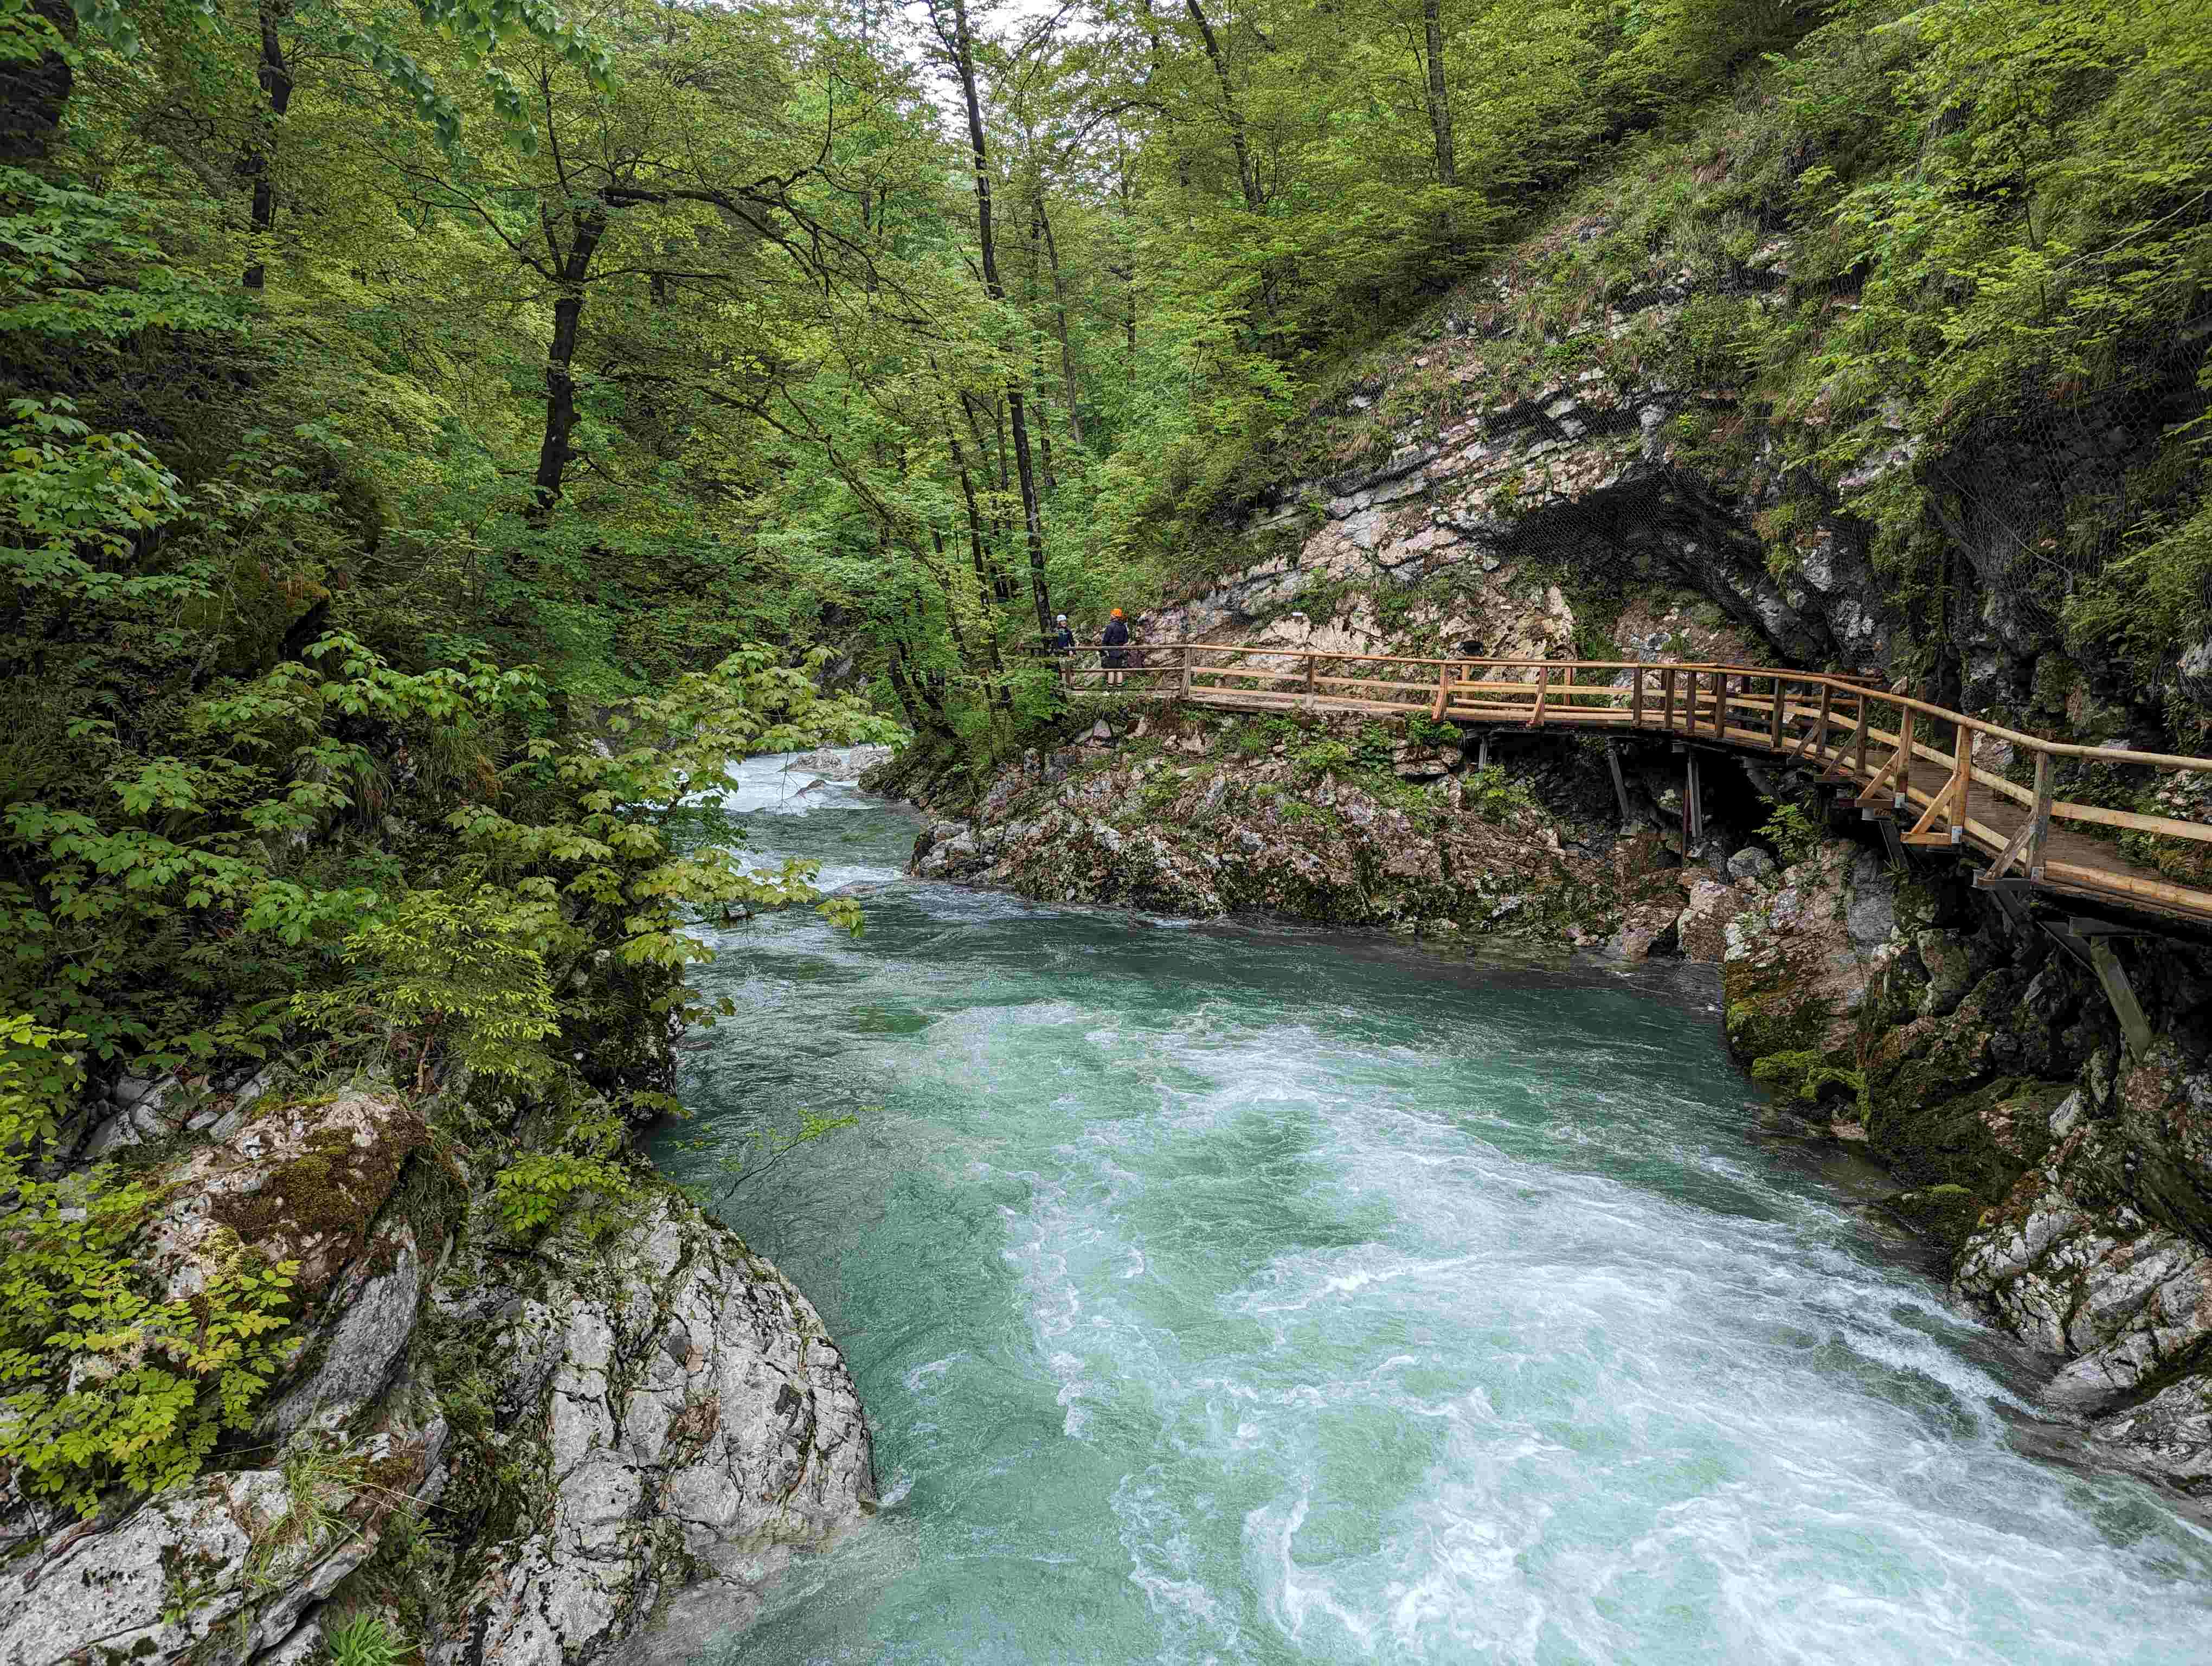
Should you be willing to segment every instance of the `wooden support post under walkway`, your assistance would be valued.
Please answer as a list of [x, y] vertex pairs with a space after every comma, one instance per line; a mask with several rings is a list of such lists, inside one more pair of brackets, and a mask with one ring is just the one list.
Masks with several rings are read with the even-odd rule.
[[1617, 743], [1608, 741], [1605, 749], [1622, 825], [1626, 826], [1633, 821]]

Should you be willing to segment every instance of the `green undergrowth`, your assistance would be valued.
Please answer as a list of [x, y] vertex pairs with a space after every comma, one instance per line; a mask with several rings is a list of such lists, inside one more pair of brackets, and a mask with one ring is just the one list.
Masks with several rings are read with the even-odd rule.
[[224, 1230], [212, 1236], [195, 1294], [172, 1297], [132, 1247], [166, 1198], [160, 1183], [119, 1176], [111, 1166], [52, 1181], [40, 1172], [81, 1073], [71, 1048], [83, 1038], [17, 1016], [0, 1019], [0, 1191], [13, 1197], [0, 1237], [0, 1458], [27, 1496], [90, 1517], [111, 1489], [154, 1493], [190, 1480], [227, 1432], [245, 1429], [278, 1367], [298, 1263], [270, 1261]]

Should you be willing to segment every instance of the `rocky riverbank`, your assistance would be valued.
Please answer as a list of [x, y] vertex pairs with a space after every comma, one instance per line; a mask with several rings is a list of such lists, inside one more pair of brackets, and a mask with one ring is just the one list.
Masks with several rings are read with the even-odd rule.
[[873, 1509], [870, 1436], [842, 1357], [805, 1298], [731, 1233], [637, 1164], [601, 1173], [602, 1199], [581, 1197], [543, 1231], [519, 1225], [492, 1180], [497, 1164], [451, 1134], [467, 1116], [382, 1081], [316, 1092], [265, 1076], [225, 1085], [130, 1081], [74, 1134], [83, 1148], [127, 1164], [162, 1201], [127, 1249], [186, 1297], [242, 1252], [297, 1267], [275, 1379], [248, 1425], [226, 1432], [192, 1481], [145, 1499], [117, 1498], [84, 1520], [32, 1504], [8, 1475], [0, 1500], [13, 1554], [0, 1574], [0, 1663], [43, 1666], [62, 1662], [295, 1666], [321, 1657], [330, 1623], [376, 1621], [434, 1666], [586, 1666], [651, 1627], [694, 1638], [750, 1618], [763, 1585], [798, 1547], [823, 1544]]
[[872, 781], [915, 797], [936, 814], [915, 850], [917, 875], [1010, 888], [1030, 897], [1205, 917], [1252, 913], [1390, 929], [1449, 947], [1501, 937], [1638, 959], [1674, 956], [1719, 969], [1730, 1050], [1808, 1128], [1868, 1152], [1896, 1177], [1887, 1212], [1929, 1236], [1948, 1258], [1954, 1295], [2048, 1360], [2047, 1413], [2077, 1431], [2094, 1461], [2127, 1467], [2192, 1493], [2212, 1486], [2212, 958], [2194, 946], [2147, 939], [2120, 949], [2159, 1039], [2146, 1058], [2131, 1057], [2100, 984], [2063, 935], [2011, 923], [1947, 864], [1892, 865], [1848, 823], [1780, 814], [1726, 760], [1711, 759], [1705, 836], [1684, 848], [1680, 759], [1656, 745], [1625, 756], [1626, 819], [1600, 745], [1560, 738], [1500, 739], [1498, 764], [1480, 770], [1442, 733], [1327, 716], [1249, 716], [1158, 705], [1069, 720], [1060, 745], [1036, 750], [980, 793], [913, 757]]

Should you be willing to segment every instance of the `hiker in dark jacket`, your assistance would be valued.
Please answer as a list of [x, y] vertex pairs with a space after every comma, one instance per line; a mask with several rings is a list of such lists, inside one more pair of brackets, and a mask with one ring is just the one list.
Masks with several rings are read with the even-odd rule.
[[1106, 670], [1105, 683], [1109, 689], [1122, 686], [1127, 658], [1127, 646], [1130, 641], [1130, 633], [1121, 609], [1113, 609], [1101, 639], [1103, 648], [1102, 662]]

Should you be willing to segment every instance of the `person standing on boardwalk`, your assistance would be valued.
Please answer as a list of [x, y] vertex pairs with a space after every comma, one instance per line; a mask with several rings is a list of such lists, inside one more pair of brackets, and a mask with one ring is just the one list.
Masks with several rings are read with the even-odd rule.
[[1101, 637], [1103, 649], [1102, 662], [1106, 670], [1105, 684], [1108, 688], [1117, 688], [1122, 685], [1127, 657], [1127, 646], [1130, 640], [1130, 633], [1121, 609], [1115, 608]]
[[1076, 639], [1065, 614], [1058, 614], [1046, 643], [1047, 650], [1063, 690], [1068, 684], [1068, 672], [1073, 668]]

